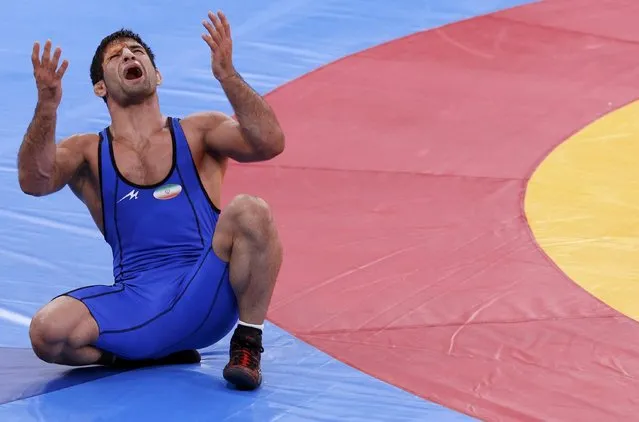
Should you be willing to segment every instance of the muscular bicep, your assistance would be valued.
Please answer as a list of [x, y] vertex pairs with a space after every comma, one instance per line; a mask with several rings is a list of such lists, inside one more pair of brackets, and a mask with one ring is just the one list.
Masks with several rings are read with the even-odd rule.
[[237, 121], [229, 117], [221, 122], [216, 128], [207, 132], [205, 140], [208, 149], [239, 162], [245, 162], [260, 161], [263, 155], [259, 151], [252, 147], [250, 143], [246, 141], [243, 135], [241, 127]]
[[259, 161], [263, 159], [263, 155], [262, 151], [256, 150], [245, 138], [239, 123], [234, 119], [222, 113], [214, 112], [208, 112], [206, 113], [199, 113], [189, 116], [185, 120], [195, 128], [200, 135], [204, 143], [206, 150], [213, 155], [223, 157], [227, 157], [239, 162], [246, 162]]
[[56, 145], [55, 162], [53, 169], [53, 173], [49, 183], [49, 188], [47, 193], [53, 193], [58, 191], [71, 182], [79, 173], [81, 169], [86, 163], [85, 154], [85, 150], [87, 142], [87, 136], [83, 135], [76, 135], [66, 139]]

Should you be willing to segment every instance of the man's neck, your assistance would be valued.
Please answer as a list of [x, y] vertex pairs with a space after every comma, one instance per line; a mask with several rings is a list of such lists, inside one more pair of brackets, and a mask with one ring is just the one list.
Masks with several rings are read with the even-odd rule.
[[161, 113], [158, 102], [155, 96], [142, 103], [125, 107], [114, 105], [109, 108], [112, 123], [110, 128], [115, 138], [128, 144], [134, 146], [146, 143], [155, 134], [162, 130], [166, 125], [166, 117]]

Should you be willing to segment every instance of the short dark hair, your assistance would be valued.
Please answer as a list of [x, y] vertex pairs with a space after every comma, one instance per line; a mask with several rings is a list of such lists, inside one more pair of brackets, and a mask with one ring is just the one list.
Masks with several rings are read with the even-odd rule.
[[128, 29], [123, 28], [103, 38], [97, 48], [91, 63], [90, 74], [92, 85], [94, 85], [104, 79], [104, 73], [102, 65], [103, 61], [104, 61], [105, 51], [108, 45], [117, 40], [126, 39], [131, 39], [137, 42], [144, 48], [154, 67], [156, 67], [154, 54], [150, 48], [141, 38], [138, 34]]

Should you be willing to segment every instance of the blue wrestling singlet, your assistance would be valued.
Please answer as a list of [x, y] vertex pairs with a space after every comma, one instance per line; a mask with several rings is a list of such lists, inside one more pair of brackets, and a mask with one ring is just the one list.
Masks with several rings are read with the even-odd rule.
[[229, 264], [221, 261], [212, 250], [212, 240], [219, 213], [206, 194], [198, 174], [184, 133], [178, 119], [169, 118], [173, 149], [172, 169], [164, 180], [152, 186], [141, 186], [127, 181], [117, 169], [112, 146], [112, 138], [108, 128], [100, 132], [99, 163], [105, 239], [112, 248], [114, 284], [110, 286], [88, 286], [65, 294], [83, 302], [97, 321], [100, 333], [94, 346], [128, 359], [159, 358], [180, 350], [202, 348], [217, 342], [233, 328], [238, 318], [237, 302], [229, 280]]

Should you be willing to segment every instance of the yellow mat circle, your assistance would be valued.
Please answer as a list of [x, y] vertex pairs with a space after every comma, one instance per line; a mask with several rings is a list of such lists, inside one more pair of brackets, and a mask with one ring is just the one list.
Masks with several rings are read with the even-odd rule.
[[639, 320], [639, 102], [634, 102], [599, 119], [571, 137], [552, 152], [536, 170], [528, 184], [525, 200], [525, 211], [536, 240], [547, 254], [569, 278], [605, 303], [635, 320]]

